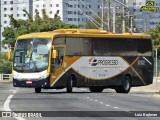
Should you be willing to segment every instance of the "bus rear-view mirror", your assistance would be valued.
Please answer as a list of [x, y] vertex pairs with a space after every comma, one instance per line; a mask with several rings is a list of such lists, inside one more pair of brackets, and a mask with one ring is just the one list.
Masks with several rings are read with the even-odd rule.
[[53, 50], [52, 54], [52, 58], [55, 59], [56, 59], [57, 53], [56, 55], [57, 51], [55, 50]]
[[14, 52], [14, 47], [13, 47], [9, 49], [8, 54], [8, 60], [11, 61], [12, 61], [11, 54], [13, 50]]

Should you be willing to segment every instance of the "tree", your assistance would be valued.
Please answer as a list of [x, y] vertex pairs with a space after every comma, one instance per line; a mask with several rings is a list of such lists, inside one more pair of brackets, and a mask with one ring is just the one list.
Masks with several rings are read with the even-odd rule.
[[156, 27], [146, 32], [152, 36], [154, 48], [157, 49], [158, 55], [159, 57], [160, 55], [160, 25], [157, 25]]
[[2, 33], [4, 38], [5, 38], [2, 42], [3, 45], [7, 44], [10, 45], [14, 45], [15, 42], [18, 36], [25, 34], [31, 33], [34, 32], [39, 32], [52, 31], [56, 29], [63, 28], [78, 28], [82, 26], [76, 26], [78, 25], [67, 24], [62, 22], [61, 19], [58, 14], [59, 14], [59, 11], [57, 11], [53, 18], [49, 18], [49, 17], [44, 9], [42, 11], [42, 18], [40, 17], [39, 12], [36, 8], [35, 13], [36, 13], [34, 19], [32, 17], [26, 10], [23, 10], [28, 17], [28, 19], [27, 20], [23, 20], [19, 19], [17, 20], [12, 17], [14, 16], [9, 16], [10, 20], [10, 25], [9, 27], [5, 27], [3, 33]]
[[0, 53], [0, 64], [1, 62], [0, 67], [0, 75], [1, 73], [6, 74], [11, 74], [11, 66], [12, 66], [11, 62], [7, 60], [7, 53]]

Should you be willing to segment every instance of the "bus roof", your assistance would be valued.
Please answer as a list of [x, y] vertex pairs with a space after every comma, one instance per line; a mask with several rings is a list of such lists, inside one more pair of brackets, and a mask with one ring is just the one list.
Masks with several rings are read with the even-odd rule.
[[118, 38], [137, 38], [150, 39], [151, 37], [150, 35], [142, 33], [126, 33], [120, 34], [108, 32], [104, 30], [94, 29], [57, 29], [57, 30], [46, 32], [42, 32], [36, 33], [26, 34], [18, 37], [18, 39], [31, 38], [37, 37], [44, 38], [53, 38], [54, 36], [57, 37], [64, 36], [83, 37], [81, 36], [86, 37], [106, 37], [113, 38], [111, 37]]

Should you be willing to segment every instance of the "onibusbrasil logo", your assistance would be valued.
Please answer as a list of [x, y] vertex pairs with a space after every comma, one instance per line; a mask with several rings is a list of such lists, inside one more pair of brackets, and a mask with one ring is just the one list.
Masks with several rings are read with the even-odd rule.
[[144, 11], [151, 11], [149, 10], [154, 11], [158, 11], [159, 9], [159, 7], [154, 7], [155, 5], [155, 1], [147, 1], [144, 7], [143, 5], [140, 9], [142, 11], [146, 10]]

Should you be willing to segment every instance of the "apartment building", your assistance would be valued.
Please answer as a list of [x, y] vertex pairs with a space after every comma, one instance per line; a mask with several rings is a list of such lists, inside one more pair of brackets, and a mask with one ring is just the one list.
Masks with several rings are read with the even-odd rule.
[[[4, 39], [2, 35], [2, 33], [5, 27], [9, 26], [10, 21], [9, 16], [10, 15], [11, 15], [16, 19], [27, 19], [27, 15], [23, 12], [24, 9], [30, 13], [32, 16], [32, 13], [33, 15], [32, 10], [33, 12], [32, 7], [33, 9], [32, 4], [33, 4], [32, 0], [0, 0], [0, 17], [1, 15], [0, 19], [1, 23], [0, 32], [1, 33], [0, 38], [1, 42]], [[1, 47], [0, 51], [7, 51], [7, 49], [6, 49], [2, 47]], [[0, 41], [0, 46], [2, 46], [1, 43]]]
[[135, 27], [139, 29], [141, 32], [145, 32], [143, 31], [148, 30], [153, 28], [158, 24], [160, 24], [160, 4], [160, 0], [151, 0], [154, 1], [154, 5], [153, 6], [151, 5], [146, 7], [154, 7], [159, 8], [159, 10], [158, 11], [154, 10], [141, 10], [142, 5], [143, 6], [146, 6], [146, 3], [152, 1], [150, 0], [126, 0], [126, 4], [128, 7], [130, 11], [130, 14], [134, 15], [133, 16], [134, 21], [135, 23]]
[[[5, 27], [9, 25], [9, 19], [8, 15], [13, 15], [14, 18], [19, 19], [27, 19], [27, 17], [23, 11], [23, 9], [26, 9], [31, 15], [35, 16], [35, 12], [36, 8], [39, 12], [39, 14], [42, 18], [42, 9], [45, 9], [48, 16], [52, 18], [54, 17], [54, 16], [57, 12], [58, 11], [62, 21], [69, 24], [81, 25], [85, 26], [86, 22], [88, 21], [94, 16], [98, 14], [100, 15], [101, 13], [101, 7], [100, 7], [102, 3], [101, 0], [20, 0], [16, 1], [12, 0], [1, 0], [1, 23], [1, 34], [0, 39], [3, 40], [2, 31], [3, 33], [4, 27]], [[5, 49], [1, 50], [4, 51], [4, 50]]]
[[[69, 24], [83, 25], [87, 24], [85, 23], [94, 16], [101, 13], [101, 11], [100, 7], [102, 3], [101, 4], [101, 0], [40, 0], [33, 2], [33, 11], [36, 9], [39, 11], [41, 17], [42, 13], [41, 10], [44, 9], [45, 9], [48, 16], [52, 18], [53, 18], [57, 11], [59, 11], [59, 16], [60, 16], [62, 21]], [[33, 12], [33, 16], [35, 16], [35, 12], [34, 12]]]

